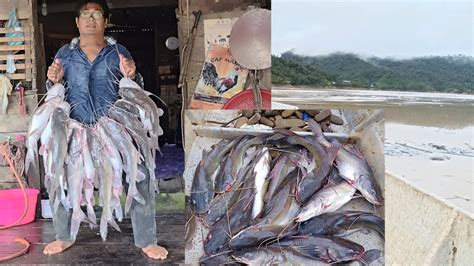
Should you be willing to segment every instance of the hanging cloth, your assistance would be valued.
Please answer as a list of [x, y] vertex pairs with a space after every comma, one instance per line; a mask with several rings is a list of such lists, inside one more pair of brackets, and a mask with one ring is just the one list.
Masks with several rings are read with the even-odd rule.
[[[20, 29], [21, 26], [17, 16], [16, 9], [15, 5], [11, 10], [9, 15], [9, 19], [4, 27], [9, 28], [15, 28], [17, 32], [14, 32], [6, 33], [6, 37], [22, 37], [25, 35], [24, 34]], [[23, 45], [25, 41], [12, 41], [8, 42], [10, 46], [14, 46]]]
[[14, 55], [10, 54], [11, 55], [7, 55], [7, 66], [6, 73], [12, 74], [15, 73], [16, 69], [15, 63], [14, 60]]
[[6, 114], [6, 112], [8, 104], [8, 95], [10, 95], [13, 88], [9, 78], [3, 75], [0, 75], [0, 92], [1, 114]]

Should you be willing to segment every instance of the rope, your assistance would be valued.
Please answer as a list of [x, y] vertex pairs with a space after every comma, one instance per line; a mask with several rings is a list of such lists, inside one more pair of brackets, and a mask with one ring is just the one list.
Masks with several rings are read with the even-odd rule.
[[[12, 144], [8, 143], [5, 145], [7, 145], [6, 154], [5, 151], [3, 153], [7, 155], [13, 160], [13, 164], [19, 176], [23, 176], [24, 172], [25, 160], [26, 153], [25, 155], [24, 145], [19, 142], [13, 142]], [[1, 157], [0, 158], [0, 166], [8, 166], [8, 163], [3, 156]], [[13, 147], [8, 147], [11, 146]]]
[[[12, 159], [8, 150], [9, 143], [5, 142], [2, 146], [2, 150], [3, 156], [9, 164], [10, 169], [13, 173], [19, 184], [22, 190], [24, 198], [24, 207], [23, 214], [12, 224], [0, 227], [0, 231], [1, 230], [13, 227], [19, 223], [25, 216], [28, 208], [28, 200], [25, 188], [17, 171], [13, 163]], [[0, 257], [0, 263], [20, 256], [24, 254], [28, 251], [30, 245], [25, 239], [17, 238], [16, 237], [15, 242], [22, 244], [25, 246], [22, 250], [15, 252], [14, 254], [8, 255], [4, 257]]]
[[24, 245], [24, 248], [21, 250], [14, 253], [15, 254], [8, 255], [4, 257], [0, 257], [0, 262], [3, 262], [20, 256], [26, 253], [27, 253], [28, 250], [30, 246], [30, 243], [24, 239], [20, 238], [16, 238], [15, 241], [17, 243]]

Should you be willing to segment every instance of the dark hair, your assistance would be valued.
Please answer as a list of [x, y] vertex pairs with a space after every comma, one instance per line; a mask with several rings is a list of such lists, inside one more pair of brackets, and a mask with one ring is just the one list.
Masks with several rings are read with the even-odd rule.
[[102, 9], [104, 13], [104, 18], [107, 19], [109, 18], [109, 8], [105, 0], [79, 0], [76, 5], [75, 12], [76, 17], [78, 17], [80, 16], [80, 12], [84, 6], [85, 6], [89, 3], [94, 3], [100, 6]]

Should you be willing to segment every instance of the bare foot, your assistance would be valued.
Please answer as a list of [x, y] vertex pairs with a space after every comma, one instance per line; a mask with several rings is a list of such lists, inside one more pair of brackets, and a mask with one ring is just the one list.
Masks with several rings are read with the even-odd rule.
[[61, 241], [56, 240], [46, 245], [43, 251], [43, 253], [48, 255], [60, 253], [72, 246], [74, 244], [73, 242], [69, 242]]
[[143, 252], [149, 257], [153, 259], [166, 259], [168, 252], [165, 248], [155, 244], [153, 245], [151, 245], [144, 248], [142, 248]]

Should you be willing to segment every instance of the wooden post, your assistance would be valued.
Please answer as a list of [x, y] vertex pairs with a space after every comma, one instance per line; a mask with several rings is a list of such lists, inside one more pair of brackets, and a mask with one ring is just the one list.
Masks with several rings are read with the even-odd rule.
[[161, 96], [162, 91], [161, 90], [161, 84], [159, 70], [160, 63], [159, 58], [159, 43], [158, 45], [159, 35], [158, 33], [159, 29], [159, 25], [158, 18], [159, 17], [155, 16], [153, 22], [154, 42], [155, 65], [155, 78], [156, 82], [157, 94], [159, 96]]

